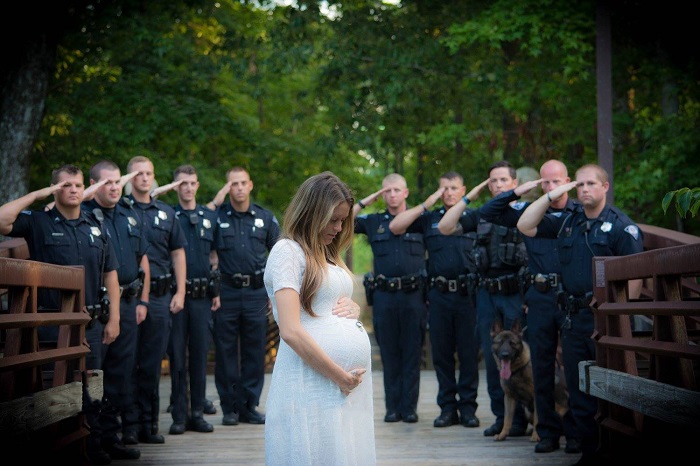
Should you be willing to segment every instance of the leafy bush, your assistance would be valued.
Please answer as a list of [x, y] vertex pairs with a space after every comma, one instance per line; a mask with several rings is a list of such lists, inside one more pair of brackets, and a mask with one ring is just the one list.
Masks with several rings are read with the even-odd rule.
[[689, 211], [694, 218], [700, 208], [700, 187], [690, 189], [690, 188], [685, 187], [677, 190], [668, 192], [662, 201], [662, 207], [665, 214], [675, 197], [675, 205], [678, 215], [685, 219]]

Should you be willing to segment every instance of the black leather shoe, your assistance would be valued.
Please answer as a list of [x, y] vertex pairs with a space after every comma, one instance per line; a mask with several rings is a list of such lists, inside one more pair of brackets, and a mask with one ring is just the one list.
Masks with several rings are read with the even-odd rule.
[[128, 431], [123, 433], [122, 438], [121, 440], [124, 445], [134, 445], [138, 444], [138, 437], [136, 432], [132, 431]]
[[472, 416], [462, 416], [460, 420], [461, 425], [465, 427], [472, 428], [476, 428], [480, 426], [480, 422], [478, 418], [474, 415], [470, 415]]
[[490, 437], [499, 434], [503, 428], [502, 424], [495, 423], [486, 429], [484, 431], [484, 436]]
[[172, 413], [173, 407], [172, 403], [171, 405], [170, 403], [166, 409], [167, 414], [168, 413]]
[[408, 414], [403, 416], [402, 417], [403, 422], [408, 423], [414, 423], [418, 422], [418, 416], [416, 412], [412, 412]]
[[159, 434], [150, 434], [141, 432], [138, 437], [140, 443], [153, 444], [161, 444], [165, 443], [164, 437]]
[[172, 435], [180, 435], [184, 434], [186, 430], [186, 426], [185, 423], [173, 423], [170, 428], [169, 430], [169, 434]]
[[205, 399], [203, 410], [204, 414], [212, 415], [217, 413], [217, 410], [212, 401]]
[[550, 438], [543, 438], [536, 444], [535, 449], [535, 453], [549, 453], [559, 449], [560, 445], [558, 439]]
[[111, 458], [116, 460], [127, 459], [140, 459], [140, 450], [133, 448], [126, 447], [122, 442], [115, 442], [113, 443], [103, 443], [102, 446], [104, 450], [108, 453]]
[[203, 433], [209, 433], [214, 431], [213, 425], [205, 421], [203, 418], [199, 417], [200, 418], [192, 418], [190, 421], [189, 430], [198, 432]]
[[101, 465], [107, 465], [111, 464], [112, 459], [108, 453], [99, 447], [95, 446], [95, 448], [87, 450], [88, 461], [91, 466], [94, 465], [96, 466]]
[[459, 424], [459, 417], [457, 411], [451, 411], [445, 410], [434, 420], [433, 427], [446, 427], [454, 425]]
[[401, 421], [402, 417], [398, 412], [387, 412], [387, 413], [384, 418], [384, 422], [391, 423], [397, 422]]
[[577, 439], [567, 439], [565, 449], [565, 453], [569, 453], [573, 454], [577, 453], [581, 453], [581, 448], [580, 441]]
[[224, 415], [222, 419], [222, 425], [233, 426], [240, 424], [239, 423], [239, 417], [237, 413], [231, 413], [227, 414], [224, 414]]
[[239, 418], [240, 422], [252, 424], [265, 424], [265, 418], [264, 414], [260, 413], [253, 408], [248, 410], [244, 410], [239, 413]]
[[521, 437], [527, 435], [527, 426], [523, 427], [522, 426], [513, 425], [510, 429], [508, 435], [510, 437]]

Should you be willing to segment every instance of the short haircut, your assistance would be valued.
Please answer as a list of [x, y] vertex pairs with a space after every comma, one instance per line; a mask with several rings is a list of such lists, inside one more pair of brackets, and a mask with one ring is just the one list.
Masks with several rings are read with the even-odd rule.
[[145, 162], [152, 162], [148, 157], [144, 156], [134, 156], [128, 163], [127, 168], [127, 172], [130, 173], [133, 171], [132, 168], [134, 164]]
[[491, 172], [491, 171], [497, 168], [507, 168], [509, 169], [509, 173], [512, 179], [517, 179], [517, 172], [515, 168], [510, 162], [503, 160], [502, 160], [492, 164], [489, 168], [488, 171], [489, 177]]
[[66, 173], [70, 175], [82, 175], [83, 173], [81, 169], [75, 165], [71, 164], [66, 164], [57, 168], [52, 171], [51, 180], [51, 184], [56, 184], [59, 182], [59, 178], [62, 173]]
[[576, 177], [580, 171], [586, 169], [593, 169], [596, 173], [599, 180], [603, 184], [609, 181], [609, 176], [606, 170], [602, 166], [595, 164], [587, 164], [578, 168], [576, 172]]
[[93, 165], [90, 169], [90, 179], [96, 181], [100, 181], [100, 172], [105, 169], [110, 170], [120, 170], [117, 164], [110, 160], [101, 160]]
[[198, 175], [197, 174], [195, 167], [191, 165], [187, 164], [183, 165], [181, 165], [176, 168], [173, 173], [173, 180], [177, 179], [178, 174], [194, 175]]
[[462, 184], [464, 181], [462, 175], [461, 175], [455, 171], [449, 171], [445, 173], [439, 178], [444, 179], [451, 180], [458, 179]]

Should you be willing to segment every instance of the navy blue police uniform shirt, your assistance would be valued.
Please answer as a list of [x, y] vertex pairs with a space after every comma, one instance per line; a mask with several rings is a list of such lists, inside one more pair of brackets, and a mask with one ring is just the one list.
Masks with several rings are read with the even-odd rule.
[[[424, 212], [408, 227], [407, 232], [415, 233], [419, 232], [423, 233], [428, 255], [428, 275], [432, 277], [443, 276], [448, 279], [454, 279], [460, 275], [476, 270], [471, 256], [471, 252], [475, 237], [475, 233], [465, 229], [466, 233], [460, 230], [451, 235], [444, 235], [438, 230], [437, 225], [446, 212], [446, 208], [442, 207], [437, 210]], [[460, 223], [463, 218], [474, 214], [474, 210], [466, 210], [460, 218]]]
[[148, 241], [148, 254], [152, 280], [170, 273], [172, 264], [171, 251], [186, 247], [185, 237], [180, 224], [176, 220], [175, 210], [165, 203], [156, 199], [151, 199], [150, 203], [138, 203], [131, 194], [129, 198], [135, 210], [140, 217], [142, 228]]
[[264, 270], [267, 259], [267, 253], [273, 247], [280, 235], [280, 227], [275, 215], [257, 204], [251, 203], [247, 212], [237, 212], [228, 201], [217, 209], [218, 230], [216, 234], [215, 244], [219, 257], [219, 268], [222, 273], [231, 275], [236, 273], [251, 274]]
[[105, 208], [101, 206], [94, 200], [82, 202], [81, 209], [94, 214], [94, 209], [100, 209], [104, 217], [102, 224], [103, 228], [106, 232], [119, 259], [118, 277], [120, 285], [128, 285], [138, 278], [141, 257], [146, 254], [148, 246], [145, 236], [141, 231], [141, 224], [135, 211], [128, 200], [123, 198], [112, 208]]
[[[97, 221], [89, 214], [82, 210], [79, 219], [67, 220], [55, 207], [47, 212], [39, 211], [22, 211], [15, 221], [8, 236], [24, 238], [27, 242], [31, 260], [66, 266], [85, 266], [85, 305], [96, 305], [99, 301], [99, 288], [103, 285], [102, 273], [117, 270], [119, 263], [109, 240]], [[59, 290], [40, 290], [38, 296], [38, 306], [45, 309], [59, 309]]]
[[597, 256], [622, 256], [643, 252], [643, 236], [641, 231], [631, 219], [617, 208], [606, 206], [596, 219], [587, 219], [582, 206], [576, 203], [573, 212], [546, 214], [537, 228], [537, 236], [557, 238], [559, 256], [562, 266], [562, 281], [566, 291], [575, 296], [581, 296], [593, 290], [592, 275], [592, 257]]
[[215, 233], [217, 226], [217, 217], [216, 212], [197, 204], [194, 210], [185, 210], [179, 205], [175, 205], [175, 212], [185, 236], [187, 242], [186, 251], [187, 278], [209, 278], [210, 264], [209, 255], [213, 248]]
[[[551, 238], [522, 236], [528, 252], [528, 269], [531, 274], [541, 274], [561, 273], [561, 263], [559, 259], [556, 241]], [[516, 227], [518, 221], [525, 210], [531, 203], [522, 201], [511, 204], [510, 203], [520, 198], [511, 190], [499, 194], [483, 205], [479, 210], [481, 218], [487, 221], [509, 227]], [[548, 214], [557, 212], [572, 213], [576, 204], [569, 198], [563, 209], [556, 209], [549, 207], [547, 211]]]
[[416, 273], [425, 269], [425, 247], [422, 233], [407, 233], [400, 235], [394, 235], [389, 229], [389, 223], [395, 217], [387, 211], [381, 213], [376, 213], [356, 216], [353, 232], [366, 235], [371, 247], [373, 254], [374, 270], [376, 274], [382, 274], [388, 277], [399, 277]]

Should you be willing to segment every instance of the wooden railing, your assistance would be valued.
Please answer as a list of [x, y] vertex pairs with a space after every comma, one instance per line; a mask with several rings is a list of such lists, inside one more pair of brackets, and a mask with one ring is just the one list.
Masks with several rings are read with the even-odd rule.
[[[6, 455], [13, 451], [16, 459], [20, 454], [23, 461], [56, 462], [70, 464], [85, 464], [85, 440], [89, 432], [82, 411], [82, 398], [83, 386], [90, 377], [90, 395], [101, 397], [101, 372], [89, 373], [85, 370], [85, 358], [89, 351], [85, 338], [85, 328], [91, 317], [84, 310], [84, 269], [80, 267], [66, 267], [26, 260], [24, 256], [28, 252], [24, 240], [12, 240], [0, 244], [0, 348], [0, 442]], [[37, 313], [37, 296], [40, 289], [60, 290], [60, 308], [50, 312]], [[40, 342], [38, 336], [38, 328], [58, 326], [58, 342]]]
[[[621, 454], [620, 459], [630, 459], [630, 451], [644, 460], [662, 445], [673, 446], [663, 451], [665, 457], [681, 458], [682, 454], [695, 454], [700, 431], [700, 288], [700, 238], [645, 225], [640, 226], [645, 235], [645, 252], [629, 257], [594, 257], [594, 297], [596, 360], [579, 363], [579, 385], [581, 390], [599, 398], [598, 422], [601, 427], [601, 439], [604, 451]], [[644, 284], [640, 299], [628, 299], [628, 280], [642, 279]]]

